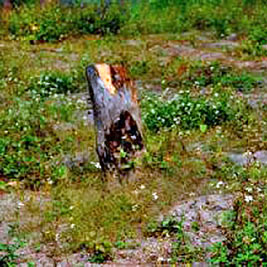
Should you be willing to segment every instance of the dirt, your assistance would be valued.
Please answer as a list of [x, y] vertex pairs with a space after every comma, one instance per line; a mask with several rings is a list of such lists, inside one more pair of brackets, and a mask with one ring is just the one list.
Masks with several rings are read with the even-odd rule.
[[[214, 242], [222, 242], [225, 238], [222, 232], [221, 227], [223, 223], [223, 213], [233, 209], [233, 195], [228, 194], [226, 195], [215, 194], [213, 195], [207, 195], [194, 198], [176, 203], [168, 214], [171, 215], [179, 221], [183, 220], [183, 228], [193, 247], [199, 247], [203, 248], [211, 246]], [[140, 246], [134, 249], [117, 250], [114, 262], [121, 264], [127, 264], [131, 263], [140, 264], [144, 264], [154, 262], [161, 264], [170, 263], [171, 259], [172, 243], [175, 242], [175, 237], [163, 237], [159, 238], [151, 237], [141, 240], [139, 240]], [[192, 223], [196, 223], [197, 221], [199, 229], [196, 231], [192, 229]], [[163, 215], [160, 215], [159, 220], [160, 222], [164, 219]]]
[[[224, 241], [225, 238], [222, 232], [221, 227], [223, 223], [223, 212], [233, 209], [233, 196], [229, 194], [226, 195], [216, 194], [197, 197], [192, 197], [188, 200], [181, 201], [175, 204], [168, 214], [174, 217], [179, 221], [183, 220], [183, 227], [189, 241], [194, 247], [200, 247], [204, 248], [209, 246], [216, 242]], [[120, 264], [125, 265], [139, 265], [153, 263], [165, 264], [171, 261], [172, 242], [175, 242], [175, 236], [169, 235], [160, 237], [149, 237], [138, 240], [128, 240], [127, 243], [131, 244], [131, 248], [114, 250], [114, 258], [112, 262], [107, 262], [107, 266]], [[52, 253], [49, 244], [44, 244], [38, 251], [29, 245], [18, 250], [17, 253], [20, 257], [18, 266], [27, 266], [25, 262], [35, 262], [37, 266], [76, 266], [81, 263], [84, 266], [93, 266], [88, 261], [90, 255], [83, 251], [68, 255], [60, 256], [48, 256]], [[13, 194], [6, 194], [1, 197], [0, 208], [0, 241], [7, 243], [12, 243], [12, 239], [8, 233], [9, 227], [18, 215], [23, 216], [23, 208], [32, 197], [36, 197], [36, 201], [40, 201], [40, 206], [50, 199], [29, 191], [25, 191], [23, 195], [17, 196]], [[34, 221], [34, 218], [21, 218], [19, 223], [22, 224], [29, 219]], [[199, 228], [197, 231], [193, 229], [192, 223], [197, 222]], [[159, 222], [164, 219], [163, 215], [159, 215]], [[62, 229], [57, 229], [59, 234]], [[32, 239], [37, 233], [33, 233]]]

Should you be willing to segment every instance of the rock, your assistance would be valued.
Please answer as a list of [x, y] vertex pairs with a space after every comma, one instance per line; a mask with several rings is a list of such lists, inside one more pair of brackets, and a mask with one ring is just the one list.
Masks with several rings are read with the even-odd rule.
[[248, 164], [253, 161], [257, 161], [264, 165], [266, 165], [267, 163], [267, 151], [265, 150], [261, 150], [263, 151], [258, 151], [252, 154], [246, 153], [248, 154], [243, 153], [239, 153], [233, 152], [228, 153], [228, 157], [235, 163], [239, 165], [244, 166]]
[[201, 47], [204, 48], [218, 49], [227, 48], [232, 50], [233, 49], [238, 46], [240, 45], [236, 42], [229, 41], [225, 40], [221, 40], [223, 41], [212, 43], [203, 43]]
[[231, 41], [237, 41], [238, 39], [238, 35], [235, 33], [233, 33], [227, 37], [226, 40]]
[[261, 162], [262, 164], [267, 165], [267, 150], [261, 150], [263, 151], [258, 151], [254, 153], [254, 157], [255, 157], [257, 161]]
[[70, 169], [76, 167], [80, 167], [84, 165], [89, 162], [91, 154], [87, 151], [83, 152], [81, 152], [76, 154], [75, 156], [69, 155], [65, 155], [62, 161], [62, 163]]
[[200, 59], [205, 60], [214, 60], [223, 59], [224, 57], [223, 53], [215, 52], [204, 53], [206, 52], [202, 53], [199, 55]]
[[[215, 194], [213, 195], [201, 196], [190, 200], [181, 202], [176, 205], [170, 212], [171, 215], [175, 217], [179, 220], [183, 219], [184, 221], [183, 225], [186, 232], [189, 235], [191, 242], [197, 246], [207, 247], [216, 242], [224, 240], [225, 238], [222, 234], [220, 229], [220, 225], [218, 221], [218, 217], [225, 211], [233, 209], [233, 196], [229, 194], [227, 195], [219, 195]], [[196, 222], [199, 226], [199, 230], [195, 232], [192, 228], [192, 223]]]

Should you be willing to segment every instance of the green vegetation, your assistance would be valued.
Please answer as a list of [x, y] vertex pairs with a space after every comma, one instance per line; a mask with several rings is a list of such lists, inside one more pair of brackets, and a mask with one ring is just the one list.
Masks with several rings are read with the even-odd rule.
[[266, 20], [264, 15], [266, 14], [266, 6], [263, 0], [259, 0], [249, 1], [245, 0], [241, 1], [233, 0], [224, 1], [218, 0], [206, 1], [208, 0], [198, 1], [191, 0], [183, 1], [179, 0], [151, 1], [147, 1], [141, 0], [134, 4], [124, 4], [124, 6], [119, 6], [115, 1], [108, 7], [91, 4], [82, 8], [77, 4], [71, 7], [63, 7], [56, 5], [48, 5], [42, 9], [37, 5], [30, 2], [26, 5], [18, 7], [16, 11], [12, 13], [5, 25], [6, 33], [16, 38], [26, 38], [27, 40], [52, 42], [64, 39], [71, 35], [90, 33], [98, 33], [103, 34], [120, 32], [127, 35], [131, 34], [172, 33], [180, 33], [192, 29], [213, 31], [216, 37], [224, 37], [232, 33], [238, 33], [245, 36], [254, 43], [262, 45], [266, 43]]
[[[0, 54], [0, 195], [10, 192], [18, 197], [24, 205], [12, 215], [18, 240], [25, 240], [32, 250], [41, 252], [43, 244], [49, 256], [57, 258], [81, 251], [89, 255], [88, 262], [97, 263], [115, 260], [116, 250], [138, 249], [138, 238], [154, 237], [158, 239], [171, 238], [170, 263], [201, 261], [230, 265], [261, 264], [266, 263], [266, 219], [266, 167], [254, 162], [239, 167], [227, 158], [228, 151], [254, 152], [266, 149], [266, 104], [261, 98], [254, 109], [249, 100], [264, 90], [264, 72], [253, 73], [261, 68], [236, 69], [235, 59], [239, 62], [246, 59], [259, 63], [266, 54], [266, 23], [265, 19], [266, 7], [263, 1], [222, 1], [218, 0], [202, 1], [167, 1], [140, 1], [137, 5], [119, 7], [115, 4], [109, 9], [96, 13], [97, 6], [75, 7], [48, 5], [41, 9], [30, 1], [7, 14], [0, 14], [4, 22], [1, 29]], [[133, 80], [137, 80], [144, 131], [146, 152], [136, 164], [134, 179], [119, 185], [114, 177], [103, 178], [99, 169], [95, 148], [95, 133], [87, 113], [87, 95], [84, 69], [89, 63], [125, 64]], [[234, 209], [223, 214], [222, 228], [227, 239], [206, 249], [193, 245], [182, 221], [168, 215], [158, 223], [159, 214], [167, 214], [174, 203], [197, 195], [233, 193]], [[225, 37], [236, 32], [239, 45], [230, 51], [220, 51], [226, 55], [225, 60], [199, 60], [198, 54], [181, 56], [179, 51], [185, 46], [197, 50], [204, 41], [199, 39], [205, 35], [209, 42]], [[15, 264], [22, 244], [18, 242], [0, 243], [0, 264]], [[196, 221], [191, 224], [192, 231], [197, 233], [202, 225]], [[230, 52], [234, 58], [230, 61], [226, 60]], [[222, 182], [224, 186], [217, 188], [218, 182]]]
[[234, 101], [231, 99], [231, 95], [226, 92], [220, 93], [222, 94], [214, 93], [210, 98], [204, 97], [193, 98], [187, 93], [183, 93], [180, 95], [175, 95], [173, 99], [167, 100], [162, 99], [155, 96], [147, 97], [143, 99], [144, 120], [149, 130], [157, 131], [162, 128], [166, 129], [173, 128], [177, 126], [183, 129], [190, 129], [220, 125], [226, 122], [232, 121], [236, 119], [241, 120], [244, 124], [247, 120], [246, 115], [246, 104]]
[[17, 250], [25, 245], [22, 241], [15, 239], [12, 244], [5, 244], [0, 242], [0, 262], [1, 266], [9, 267], [16, 266], [16, 259], [20, 257], [16, 254], [16, 252]]
[[53, 42], [62, 40], [71, 35], [89, 33], [96, 33], [100, 34], [115, 33], [119, 30], [121, 22], [121, 16], [118, 16], [119, 12], [119, 9], [114, 7], [110, 8], [107, 13], [104, 13], [99, 16], [95, 7], [90, 6], [86, 9], [76, 8], [66, 8], [55, 5], [51, 5], [41, 10], [39, 7], [33, 8], [32, 6], [28, 7], [27, 6], [18, 8], [17, 11], [12, 13], [7, 24], [8, 30], [12, 37], [16, 38], [20, 37], [30, 41], [38, 41]]
[[237, 169], [234, 173], [229, 169], [228, 177], [225, 176], [226, 180], [233, 179], [238, 187], [239, 187], [237, 197], [234, 204], [234, 210], [226, 223], [228, 223], [224, 226], [227, 233], [227, 239], [225, 242], [216, 244], [211, 248], [212, 254], [211, 262], [216, 263], [221, 263], [237, 265], [249, 263], [253, 264], [266, 263], [267, 261], [267, 239], [267, 228], [266, 221], [267, 217], [266, 202], [266, 180], [262, 177], [266, 177], [267, 171], [266, 167], [260, 170], [257, 164], [253, 164], [244, 168]]

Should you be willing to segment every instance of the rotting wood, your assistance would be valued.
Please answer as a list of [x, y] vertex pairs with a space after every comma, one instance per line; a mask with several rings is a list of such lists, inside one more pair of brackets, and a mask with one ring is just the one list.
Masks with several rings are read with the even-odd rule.
[[89, 93], [92, 103], [94, 115], [94, 120], [97, 132], [97, 152], [102, 170], [105, 172], [111, 172], [115, 170], [119, 173], [125, 173], [127, 170], [132, 169], [134, 160], [141, 155], [144, 150], [140, 111], [138, 106], [137, 97], [137, 92], [133, 82], [128, 76], [124, 67], [115, 65], [101, 64], [87, 66], [86, 73]]

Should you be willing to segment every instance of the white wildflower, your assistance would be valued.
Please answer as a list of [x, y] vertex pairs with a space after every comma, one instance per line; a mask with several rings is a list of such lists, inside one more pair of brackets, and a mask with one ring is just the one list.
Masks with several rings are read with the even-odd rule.
[[152, 195], [154, 200], [157, 200], [158, 198], [158, 196], [156, 192], [153, 192]]
[[253, 199], [254, 198], [250, 195], [246, 195], [245, 198], [245, 200], [247, 203], [252, 201]]
[[75, 224], [71, 224], [70, 227], [72, 230], [75, 226]]
[[224, 182], [220, 181], [216, 184], [216, 188], [219, 188], [224, 185]]
[[89, 162], [93, 165], [98, 169], [101, 169], [101, 166], [99, 162]]
[[141, 190], [145, 189], [145, 185], [141, 185], [140, 188]]
[[23, 203], [19, 201], [17, 204], [18, 204], [18, 208], [20, 208], [24, 206], [24, 203]]
[[132, 206], [132, 211], [136, 211], [138, 208], [139, 207], [138, 204], [136, 204]]
[[252, 152], [251, 151], [247, 151], [243, 153], [243, 155], [244, 157], [248, 157], [252, 155]]
[[247, 187], [246, 190], [246, 191], [250, 193], [254, 190], [250, 187]]

